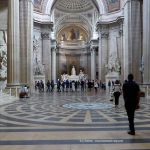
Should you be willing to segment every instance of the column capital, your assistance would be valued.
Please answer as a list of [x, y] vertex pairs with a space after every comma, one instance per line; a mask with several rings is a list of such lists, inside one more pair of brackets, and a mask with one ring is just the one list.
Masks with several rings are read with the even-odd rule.
[[23, 1], [21, 2], [27, 2], [32, 3], [33, 6], [34, 4], [34, 0], [19, 0], [19, 2]]
[[97, 31], [101, 32], [109, 29], [109, 23], [107, 23], [97, 22], [97, 23], [96, 27]]
[[106, 32], [101, 32], [101, 38], [108, 38], [109, 36], [109, 32], [105, 31]]
[[46, 32], [42, 33], [41, 34], [42, 39], [50, 39], [50, 33]]
[[98, 47], [99, 46], [91, 46], [90, 49], [91, 53], [97, 52], [96, 51]]
[[51, 50], [53, 52], [58, 52], [58, 48], [54, 47], [52, 47]]
[[119, 29], [119, 35], [122, 36], [123, 34], [123, 29]]

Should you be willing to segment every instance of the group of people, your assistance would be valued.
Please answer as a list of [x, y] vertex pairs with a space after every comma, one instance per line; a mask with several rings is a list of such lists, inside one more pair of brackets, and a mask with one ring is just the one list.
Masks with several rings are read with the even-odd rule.
[[74, 81], [75, 80], [71, 81], [67, 80], [63, 81], [59, 79], [58, 79], [56, 83], [54, 83], [54, 80], [49, 81], [49, 80], [47, 81], [45, 85], [44, 86], [44, 82], [42, 80], [40, 81], [35, 81], [35, 90], [39, 90], [39, 92], [44, 92], [44, 90], [46, 85], [46, 89], [45, 91], [48, 92], [53, 92], [56, 86], [57, 90], [57, 92], [69, 92], [69, 91], [73, 92], [78, 90], [79, 89], [81, 91], [86, 91], [88, 88], [90, 92], [92, 88], [94, 88], [96, 93], [98, 90], [98, 88], [104, 89], [105, 91], [106, 87], [105, 84], [100, 82], [97, 81], [99, 80], [91, 80], [93, 81], [88, 80]]
[[[138, 84], [133, 80], [134, 78], [133, 74], [129, 74], [128, 76], [128, 80], [125, 80], [122, 87], [121, 82], [120, 84], [119, 80], [116, 80], [113, 85], [113, 93], [115, 100], [115, 106], [117, 107], [119, 103], [119, 98], [121, 94], [122, 92], [123, 94], [124, 101], [125, 105], [125, 108], [127, 113], [129, 124], [129, 129], [128, 134], [133, 135], [135, 135], [134, 121], [134, 117], [135, 111], [138, 107], [139, 108], [140, 89]], [[107, 83], [110, 85], [110, 82]]]

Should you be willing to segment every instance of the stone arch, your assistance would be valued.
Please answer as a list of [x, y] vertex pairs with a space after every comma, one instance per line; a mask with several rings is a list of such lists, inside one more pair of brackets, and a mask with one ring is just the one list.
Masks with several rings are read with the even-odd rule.
[[[44, 8], [43, 6], [44, 13], [43, 11], [44, 14], [49, 14], [51, 11], [53, 7], [57, 0], [45, 0], [43, 3]], [[98, 5], [98, 9], [100, 13], [101, 14], [105, 14], [106, 13], [105, 4], [103, 0], [92, 0], [92, 2], [96, 5]]]

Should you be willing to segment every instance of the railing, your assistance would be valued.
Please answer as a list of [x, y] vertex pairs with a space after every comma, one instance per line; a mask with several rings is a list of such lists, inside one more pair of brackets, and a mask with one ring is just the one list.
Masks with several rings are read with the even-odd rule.
[[20, 87], [6, 88], [4, 88], [0, 87], [0, 92], [1, 94], [4, 93], [9, 95], [12, 96], [18, 97], [19, 95], [19, 91]]

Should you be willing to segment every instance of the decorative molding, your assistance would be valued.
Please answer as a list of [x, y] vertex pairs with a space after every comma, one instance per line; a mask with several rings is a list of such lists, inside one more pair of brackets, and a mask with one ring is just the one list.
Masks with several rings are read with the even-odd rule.
[[35, 22], [37, 22], [43, 24], [51, 24], [52, 22], [51, 23], [51, 19], [50, 15], [46, 14], [39, 13], [34, 11], [33, 15], [34, 21]]

